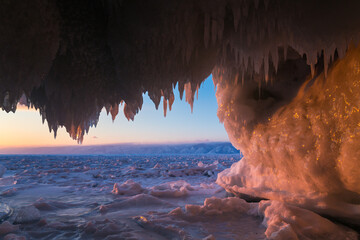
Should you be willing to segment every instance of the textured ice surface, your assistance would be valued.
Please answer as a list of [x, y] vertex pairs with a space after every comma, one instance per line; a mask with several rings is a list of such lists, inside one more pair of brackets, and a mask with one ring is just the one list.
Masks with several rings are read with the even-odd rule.
[[242, 86], [237, 84], [232, 85], [219, 84], [217, 93], [219, 104], [218, 116], [224, 123], [232, 143], [243, 152], [244, 158], [230, 168], [219, 174], [217, 183], [236, 195], [240, 193], [288, 202], [325, 214], [345, 219], [356, 224], [360, 223], [360, 163], [359, 159], [360, 129], [360, 114], [359, 110], [360, 92], [360, 70], [359, 65], [360, 47], [351, 47], [343, 59], [334, 63], [325, 77], [323, 72], [313, 78], [309, 77], [301, 87], [296, 96], [290, 103], [282, 107], [273, 114], [266, 117], [257, 115], [255, 106], [268, 103], [275, 100], [270, 96], [255, 102], [247, 101], [242, 94]]
[[22, 207], [17, 211], [14, 223], [18, 224], [35, 222], [40, 220], [41, 216], [39, 211], [36, 207], [32, 206], [24, 206], [26, 207]]
[[357, 236], [355, 232], [339, 224], [334, 223], [310, 211], [275, 201], [263, 201], [259, 203], [249, 203], [237, 197], [228, 197], [223, 188], [215, 184], [217, 174], [240, 160], [240, 155], [210, 155], [188, 155], [84, 156], [0, 156], [1, 163], [8, 169], [7, 174], [11, 181], [5, 181], [0, 187], [1, 192], [11, 191], [13, 193], [2, 195], [1, 201], [9, 205], [15, 212], [0, 227], [0, 237], [12, 237], [11, 233], [29, 239], [154, 239], [200, 239], [208, 237], [212, 239], [262, 239], [266, 237], [286, 240], [288, 236], [300, 239], [329, 239], [344, 238], [353, 239]]
[[[11, 233], [31, 239], [107, 239], [168, 239], [168, 233], [151, 228], [141, 228], [135, 218], [147, 214], [154, 215], [155, 213], [166, 214], [177, 207], [183, 207], [187, 204], [201, 204], [205, 198], [215, 195], [220, 197], [225, 196], [225, 192], [215, 182], [217, 173], [229, 167], [240, 159], [240, 155], [185, 155], [87, 156], [0, 156], [0, 162], [8, 169], [4, 178], [1, 179], [0, 189], [2, 202], [7, 204], [14, 210], [14, 214], [7, 219], [8, 223], [0, 224], [0, 238]], [[181, 239], [179, 231], [174, 231], [170, 235], [177, 239]], [[206, 232], [189, 233], [205, 237], [210, 235]], [[210, 176], [207, 171], [213, 172]]]
[[0, 178], [3, 176], [6, 171], [6, 168], [2, 165], [0, 165]]
[[265, 234], [267, 238], [280, 240], [285, 239], [326, 239], [330, 240], [343, 239], [354, 240], [358, 239], [358, 234], [350, 229], [337, 225], [313, 212], [276, 201], [261, 201], [258, 206], [256, 206], [259, 215], [264, 216], [263, 224], [267, 227]]

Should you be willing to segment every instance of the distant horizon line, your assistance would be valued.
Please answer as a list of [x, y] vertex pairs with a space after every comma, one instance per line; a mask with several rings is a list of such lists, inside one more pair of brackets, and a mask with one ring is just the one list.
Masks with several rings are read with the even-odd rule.
[[180, 145], [191, 144], [212, 143], [232, 143], [229, 141], [220, 141], [222, 140], [216, 141], [209, 141], [205, 140], [203, 141], [199, 140], [201, 141], [194, 141], [174, 142], [157, 142], [153, 143], [147, 142], [132, 142], [114, 143], [96, 144], [82, 145], [84, 144], [72, 145], [47, 145], [49, 146], [44, 145], [24, 146], [14, 146], [4, 147], [0, 146], [0, 150], [13, 149], [23, 149], [42, 148], [52, 148], [73, 147], [86, 147], [105, 146], [126, 145], [139, 145], [137, 146], [144, 145], [153, 145], [151, 146], [158, 145]]

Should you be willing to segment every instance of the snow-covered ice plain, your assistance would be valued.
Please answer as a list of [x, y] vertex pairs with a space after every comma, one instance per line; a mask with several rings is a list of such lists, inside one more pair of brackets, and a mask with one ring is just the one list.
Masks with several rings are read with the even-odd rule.
[[239, 197], [232, 197], [216, 184], [217, 174], [241, 159], [240, 154], [164, 155], [112, 155], [72, 156], [50, 155], [46, 156], [32, 155], [1, 155], [0, 162], [7, 169], [0, 180], [0, 199], [3, 204], [1, 216], [4, 220], [0, 225], [0, 237], [4, 239], [158, 239], [311, 239], [327, 237], [323, 239], [357, 239], [356, 233], [348, 228], [334, 223], [312, 212], [274, 201], [262, 201], [258, 203], [249, 203]]
[[[178, 221], [166, 219], [167, 214], [178, 207], [184, 208], [185, 204], [203, 204], [204, 199], [212, 196], [225, 197], [225, 193], [215, 182], [217, 173], [239, 160], [239, 155], [166, 155], [78, 156], [38, 156], [34, 155], [18, 156], [4, 155], [0, 157], [1, 164], [7, 169], [4, 175], [0, 180], [0, 188], [1, 202], [7, 204], [13, 211], [10, 217], [0, 227], [1, 238], [11, 233], [31, 239], [180, 239], [186, 236], [193, 238], [201, 238], [212, 234], [221, 236], [226, 233], [229, 238], [239, 230], [234, 228], [235, 233], [227, 233], [227, 223], [223, 221], [224, 227], [218, 229], [219, 233], [213, 233], [215, 221], [211, 221], [207, 224], [200, 222], [196, 224], [180, 219]], [[254, 218], [250, 220], [259, 225], [260, 221]], [[260, 230], [258, 234], [263, 234], [264, 230]]]

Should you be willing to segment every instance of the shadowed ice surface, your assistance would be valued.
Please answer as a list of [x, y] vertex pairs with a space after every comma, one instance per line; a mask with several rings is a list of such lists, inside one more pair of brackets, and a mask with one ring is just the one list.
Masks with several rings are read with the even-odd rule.
[[246, 235], [263, 236], [265, 229], [261, 224], [261, 219], [245, 215], [235, 221], [236, 215], [209, 220], [205, 219], [200, 220], [179, 218], [170, 218], [169, 212], [178, 207], [184, 208], [186, 204], [203, 204], [205, 198], [215, 196], [222, 198], [226, 196], [225, 191], [214, 183], [218, 173], [240, 159], [238, 154], [230, 155], [170, 155], [110, 156], [0, 156], [1, 164], [7, 168], [5, 175], [0, 180], [0, 189], [1, 201], [9, 205], [14, 211], [7, 221], [0, 225], [0, 236], [10, 233], [30, 239], [184, 239], [200, 239], [212, 234], [216, 237], [230, 239], [242, 232], [248, 231], [249, 227], [254, 230]]

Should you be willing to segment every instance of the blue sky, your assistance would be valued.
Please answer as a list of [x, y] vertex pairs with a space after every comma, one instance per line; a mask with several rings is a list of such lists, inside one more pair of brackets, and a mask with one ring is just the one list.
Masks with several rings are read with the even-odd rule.
[[[142, 109], [135, 117], [135, 121], [128, 121], [124, 116], [122, 112], [122, 108], [114, 122], [112, 122], [111, 115], [107, 116], [105, 111], [102, 111], [97, 127], [90, 129], [89, 134], [85, 136], [83, 145], [106, 144], [130, 142], [135, 143], [173, 143], [192, 142], [215, 141], [229, 141], [223, 125], [219, 121], [216, 114], [217, 108], [214, 85], [210, 76], [200, 87], [199, 92], [199, 100], [195, 99], [193, 112], [192, 114], [190, 106], [184, 99], [180, 101], [178, 90], [174, 90], [175, 100], [172, 110], [167, 112], [167, 116], [164, 118], [162, 104], [157, 111], [153, 103], [145, 93], [144, 98], [144, 103]], [[0, 147], [34, 146], [77, 145], [76, 141], [72, 140], [68, 135], [64, 129], [59, 129], [57, 138], [53, 139], [53, 134], [50, 134], [46, 122], [43, 124], [39, 113], [33, 110], [19, 110], [14, 114], [0, 111]]]

